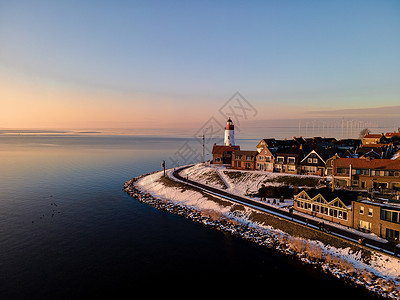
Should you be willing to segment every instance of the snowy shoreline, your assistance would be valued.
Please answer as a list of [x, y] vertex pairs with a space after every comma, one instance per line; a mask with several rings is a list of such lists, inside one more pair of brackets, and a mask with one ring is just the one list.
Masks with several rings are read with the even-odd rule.
[[[313, 265], [324, 271], [344, 280], [362, 286], [371, 291], [385, 297], [395, 299], [400, 298], [400, 261], [393, 257], [371, 251], [371, 255], [366, 259], [361, 251], [355, 251], [349, 248], [338, 248], [324, 244], [319, 241], [293, 236], [281, 230], [262, 223], [255, 222], [251, 217], [255, 210], [235, 204], [224, 199], [202, 193], [183, 184], [174, 182], [167, 178], [163, 178], [162, 172], [152, 172], [129, 180], [124, 185], [124, 190], [133, 197], [153, 207], [179, 215], [204, 225], [236, 235], [266, 247], [273, 248], [287, 255], [293, 256], [305, 263]], [[167, 170], [169, 175], [173, 170]]]

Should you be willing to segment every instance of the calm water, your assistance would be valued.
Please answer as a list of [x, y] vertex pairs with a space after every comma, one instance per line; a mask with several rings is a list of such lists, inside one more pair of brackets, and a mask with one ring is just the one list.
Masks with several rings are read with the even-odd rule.
[[[280, 289], [283, 298], [303, 295], [313, 299], [357, 296], [366, 298], [370, 295], [311, 268], [300, 264], [276, 252], [189, 221], [184, 218], [160, 211], [139, 202], [124, 193], [121, 188], [125, 181], [135, 176], [160, 168], [160, 162], [175, 153], [184, 140], [171, 138], [116, 136], [0, 136], [0, 298], [5, 299], [82, 298], [109, 294], [116, 295], [127, 292], [135, 294], [142, 289], [151, 292], [169, 284], [163, 291], [174, 294], [180, 285], [187, 285], [196, 294], [209, 291], [208, 287], [216, 285], [223, 294], [235, 293], [239, 288], [249, 292], [249, 287], [266, 295]], [[245, 141], [249, 145], [255, 145], [257, 141]]]

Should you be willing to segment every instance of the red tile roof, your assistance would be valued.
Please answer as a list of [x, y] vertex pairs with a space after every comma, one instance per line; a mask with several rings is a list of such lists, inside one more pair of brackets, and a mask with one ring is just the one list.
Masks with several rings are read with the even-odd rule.
[[231, 152], [236, 150], [240, 150], [240, 146], [232, 146], [218, 145], [214, 145], [212, 150], [212, 154], [222, 154], [226, 151], [231, 151]]
[[353, 168], [368, 169], [391, 170], [400, 170], [400, 160], [382, 159], [376, 159], [370, 160], [363, 158], [339, 158], [335, 160], [334, 159], [333, 163], [336, 168], [347, 167], [351, 164]]
[[389, 132], [384, 135], [389, 138], [392, 137], [400, 137], [400, 132]]
[[368, 134], [363, 137], [365, 138], [380, 138], [384, 135], [382, 134]]

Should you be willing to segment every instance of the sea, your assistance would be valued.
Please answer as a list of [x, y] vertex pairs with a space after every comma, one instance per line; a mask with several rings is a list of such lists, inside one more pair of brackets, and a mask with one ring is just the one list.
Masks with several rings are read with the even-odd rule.
[[[108, 134], [95, 132], [27, 131], [0, 131], [0, 299], [80, 299], [105, 298], [109, 299], [132, 298], [144, 290], [145, 295], [177, 295], [188, 297], [211, 295], [237, 296], [239, 291], [244, 295], [249, 296], [256, 293], [267, 298], [280, 298], [305, 297], [309, 299], [332, 299], [356, 297], [366, 299], [375, 298], [373, 294], [276, 251], [157, 209], [141, 203], [124, 192], [122, 188], [124, 182], [136, 176], [161, 169], [161, 161], [166, 161], [168, 167], [182, 153], [183, 145], [191, 145], [194, 137], [141, 136]], [[237, 140], [243, 148], [251, 149], [258, 143], [257, 139]]]

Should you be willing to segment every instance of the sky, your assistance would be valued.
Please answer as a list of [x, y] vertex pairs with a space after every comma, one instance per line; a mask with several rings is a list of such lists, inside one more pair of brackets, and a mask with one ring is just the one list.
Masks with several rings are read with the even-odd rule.
[[259, 124], [290, 120], [327, 118], [375, 118], [400, 120], [400, 0], [295, 1], [151, 1], [74, 1], [0, 1], [0, 128], [165, 128], [198, 127], [212, 117], [225, 121], [221, 109], [237, 91], [255, 110], [247, 118]]

